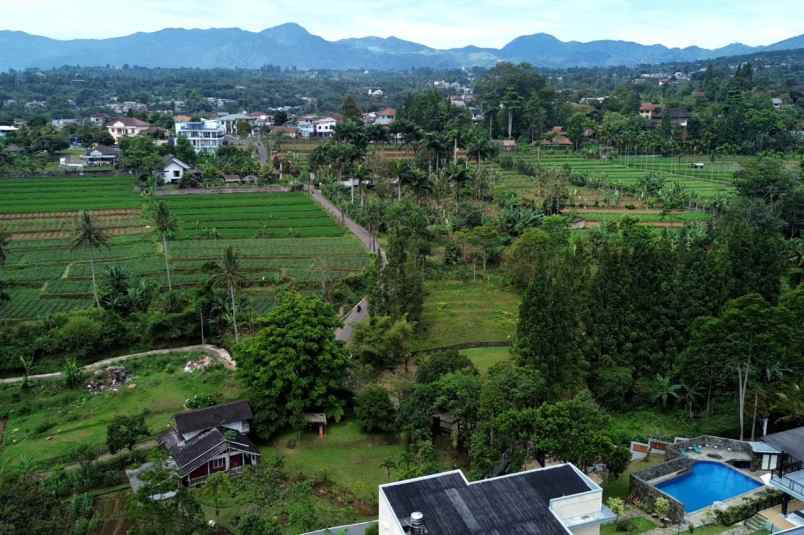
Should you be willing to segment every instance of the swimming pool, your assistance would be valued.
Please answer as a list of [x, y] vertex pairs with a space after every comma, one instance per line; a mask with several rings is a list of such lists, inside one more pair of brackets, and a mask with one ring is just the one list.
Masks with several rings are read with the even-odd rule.
[[761, 483], [722, 463], [703, 461], [696, 461], [692, 467], [690, 472], [678, 477], [656, 485], [659, 489], [681, 502], [686, 512], [694, 512], [706, 507], [717, 501], [724, 501], [763, 486]]

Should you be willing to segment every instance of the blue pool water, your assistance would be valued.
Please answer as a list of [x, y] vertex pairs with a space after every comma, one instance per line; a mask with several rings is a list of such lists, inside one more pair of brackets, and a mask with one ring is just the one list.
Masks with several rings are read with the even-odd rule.
[[703, 461], [695, 462], [689, 473], [657, 485], [659, 489], [681, 502], [686, 512], [694, 512], [710, 505], [716, 501], [723, 501], [755, 489], [762, 486], [762, 484], [734, 469], [720, 463]]

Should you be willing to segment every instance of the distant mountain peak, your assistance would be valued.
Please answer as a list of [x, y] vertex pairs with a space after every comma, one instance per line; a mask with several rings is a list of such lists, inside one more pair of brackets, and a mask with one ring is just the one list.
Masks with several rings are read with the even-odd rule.
[[157, 32], [141, 33], [108, 39], [57, 40], [16, 31], [0, 31], [0, 72], [12, 68], [48, 68], [69, 65], [95, 66], [128, 64], [149, 67], [230, 67], [257, 68], [267, 64], [305, 69], [363, 69], [391, 70], [427, 67], [434, 68], [452, 68], [493, 65], [500, 61], [528, 62], [542, 68], [593, 67], [696, 61], [758, 52], [804, 48], [804, 34], [764, 47], [751, 47], [738, 42], [713, 50], [698, 47], [672, 48], [661, 45], [647, 45], [619, 40], [602, 40], [589, 42], [563, 41], [551, 34], [540, 32], [515, 38], [501, 49], [470, 46], [446, 50], [439, 50], [395, 36], [385, 38], [374, 36], [329, 41], [311, 33], [298, 23], [288, 22], [256, 33], [236, 28], [196, 29], [168, 28]]

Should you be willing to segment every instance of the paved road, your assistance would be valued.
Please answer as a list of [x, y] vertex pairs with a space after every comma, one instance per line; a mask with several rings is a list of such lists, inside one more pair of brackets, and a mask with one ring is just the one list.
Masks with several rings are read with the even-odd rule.
[[[81, 371], [88, 372], [92, 372], [116, 364], [130, 360], [159, 355], [174, 353], [202, 352], [219, 361], [226, 367], [230, 369], [236, 369], [236, 363], [226, 349], [207, 344], [203, 345], [186, 346], [177, 348], [156, 350], [147, 352], [127, 355], [102, 360], [83, 367]], [[55, 373], [32, 375], [27, 378], [31, 381], [56, 380], [63, 378], [63, 372], [55, 372]], [[24, 382], [24, 377], [9, 378], [0, 379], [0, 384], [12, 384]]]
[[336, 330], [336, 340], [347, 343], [352, 340], [354, 326], [368, 319], [369, 315], [369, 304], [367, 298], [363, 298], [358, 304], [353, 307], [343, 320], [343, 327]]

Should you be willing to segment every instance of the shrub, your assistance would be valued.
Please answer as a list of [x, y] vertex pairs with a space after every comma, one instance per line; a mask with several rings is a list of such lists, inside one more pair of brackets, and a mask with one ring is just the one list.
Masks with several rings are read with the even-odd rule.
[[66, 388], [77, 388], [83, 383], [83, 374], [80, 366], [75, 358], [67, 358], [63, 370], [64, 381]]
[[745, 499], [737, 505], [728, 508], [724, 510], [715, 510], [716, 519], [722, 524], [729, 526], [750, 518], [760, 511], [779, 504], [782, 502], [783, 495], [779, 492], [767, 490], [751, 497]]
[[185, 406], [189, 409], [200, 409], [209, 407], [215, 405], [217, 402], [216, 396], [212, 394], [195, 394], [191, 397], [185, 401]]
[[365, 530], [365, 535], [379, 535], [379, 528], [378, 524], [375, 524]]
[[357, 419], [362, 429], [367, 432], [390, 432], [394, 430], [396, 426], [396, 410], [386, 390], [379, 386], [370, 386], [358, 396], [355, 411]]
[[429, 384], [435, 382], [443, 376], [453, 372], [466, 371], [477, 374], [477, 370], [469, 358], [465, 355], [455, 350], [448, 350], [431, 354], [430, 356], [418, 363], [418, 367], [416, 371], [416, 382], [422, 384]]

